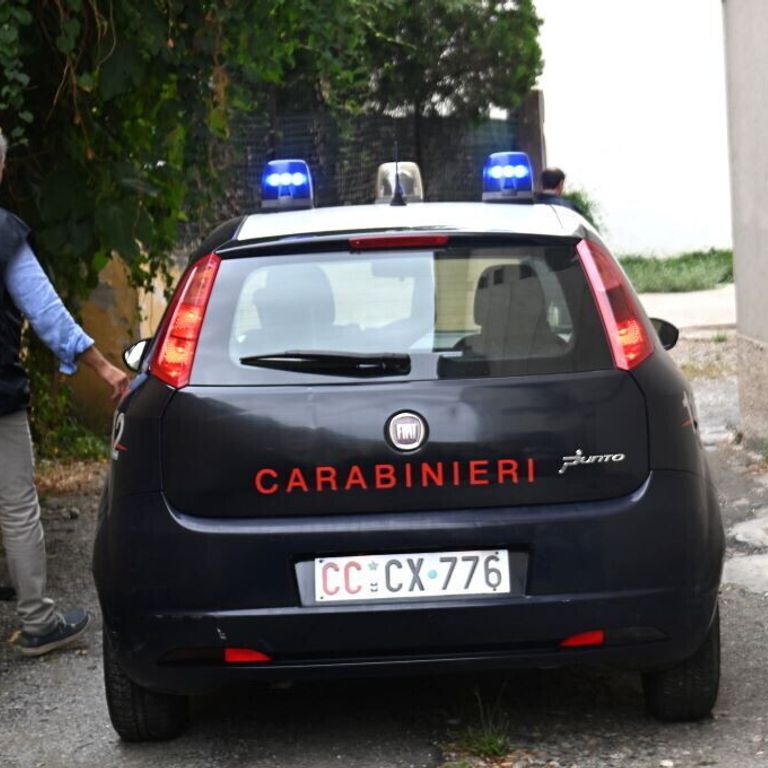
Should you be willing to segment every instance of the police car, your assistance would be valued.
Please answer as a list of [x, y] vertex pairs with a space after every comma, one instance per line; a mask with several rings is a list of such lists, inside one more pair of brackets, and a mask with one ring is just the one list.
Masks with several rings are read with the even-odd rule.
[[155, 336], [128, 349], [125, 359], [139, 372], [116, 414], [111, 464], [96, 536], [94, 572], [103, 613], [106, 695], [112, 722], [125, 741], [177, 736], [187, 722], [188, 697], [235, 682], [591, 663], [630, 667], [641, 672], [648, 710], [663, 721], [706, 717], [716, 700], [719, 676], [718, 590], [723, 554], [723, 528], [700, 437], [692, 391], [666, 351], [678, 338], [674, 326], [647, 318], [627, 279], [592, 227], [571, 209], [533, 203], [531, 163], [520, 153], [496, 153], [484, 167], [484, 203], [421, 203], [419, 170], [409, 163], [382, 167], [376, 205], [314, 209], [310, 170], [302, 161], [274, 161], [264, 170], [263, 212], [225, 222], [193, 255]]

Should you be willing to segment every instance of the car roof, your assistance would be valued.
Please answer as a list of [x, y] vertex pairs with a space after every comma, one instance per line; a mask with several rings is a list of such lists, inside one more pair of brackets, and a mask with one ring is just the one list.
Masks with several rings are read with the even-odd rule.
[[236, 241], [271, 240], [289, 238], [372, 232], [381, 232], [409, 230], [443, 230], [451, 232], [517, 234], [540, 236], [583, 238], [587, 232], [594, 232], [589, 223], [577, 213], [563, 206], [539, 204], [460, 203], [411, 203], [406, 206], [393, 206], [386, 204], [315, 208], [306, 210], [251, 214], [244, 218], [235, 237]]

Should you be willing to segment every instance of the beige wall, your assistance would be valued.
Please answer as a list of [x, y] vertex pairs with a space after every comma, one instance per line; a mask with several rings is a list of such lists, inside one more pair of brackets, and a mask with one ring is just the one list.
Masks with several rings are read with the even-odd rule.
[[[122, 368], [122, 350], [136, 339], [139, 326], [139, 315], [135, 289], [130, 288], [125, 268], [118, 258], [113, 258], [102, 271], [98, 285], [82, 308], [81, 316], [83, 328], [95, 341], [98, 347], [112, 363]], [[108, 389], [92, 370], [81, 364], [72, 381], [73, 395], [79, 418], [88, 426], [99, 434], [108, 433], [114, 405], [110, 400]]]
[[[122, 354], [125, 348], [139, 339], [152, 336], [156, 330], [166, 306], [165, 285], [161, 278], [157, 278], [152, 291], [137, 290], [130, 286], [127, 272], [121, 261], [115, 256], [100, 273], [99, 284], [82, 308], [81, 315], [83, 327], [110, 361], [124, 369]], [[77, 415], [84, 423], [99, 434], [108, 432], [114, 408], [107, 389], [94, 373], [82, 365], [71, 381]], [[170, 269], [174, 286], [182, 270], [175, 266]]]
[[733, 232], [740, 359], [740, 396], [742, 427], [747, 439], [768, 444], [768, 353], [768, 97], [768, 2], [764, 0], [723, 0], [725, 35]]

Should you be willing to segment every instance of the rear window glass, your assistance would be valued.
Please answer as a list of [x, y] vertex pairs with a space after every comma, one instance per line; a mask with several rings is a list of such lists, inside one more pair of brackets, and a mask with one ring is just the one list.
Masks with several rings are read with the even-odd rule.
[[192, 384], [267, 384], [325, 382], [348, 378], [340, 368], [319, 375], [315, 370], [287, 370], [244, 363], [243, 359], [297, 352], [318, 352], [352, 356], [398, 355], [409, 360], [408, 374], [386, 372], [381, 378], [455, 378], [575, 372], [611, 368], [611, 359], [593, 301], [573, 245], [487, 246], [478, 245], [431, 250], [244, 257], [222, 261], [204, 322], [192, 377]]

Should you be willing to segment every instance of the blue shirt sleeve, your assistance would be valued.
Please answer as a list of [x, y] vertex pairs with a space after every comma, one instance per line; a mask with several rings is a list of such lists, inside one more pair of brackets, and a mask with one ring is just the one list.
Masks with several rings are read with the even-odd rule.
[[74, 320], [61, 301], [29, 246], [26, 242], [10, 260], [6, 267], [5, 284], [10, 296], [16, 306], [27, 319], [39, 338], [44, 342], [60, 361], [60, 372], [72, 375], [77, 370], [76, 359], [81, 353], [94, 344], [93, 339], [88, 336]]

